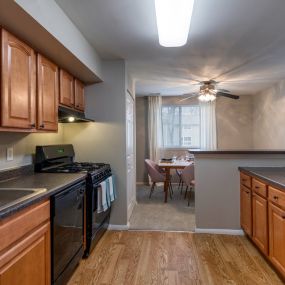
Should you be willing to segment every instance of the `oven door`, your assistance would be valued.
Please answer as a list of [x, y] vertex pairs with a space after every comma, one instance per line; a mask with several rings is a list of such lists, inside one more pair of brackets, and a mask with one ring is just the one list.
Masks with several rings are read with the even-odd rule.
[[[93, 186], [92, 209], [92, 235], [94, 235], [99, 228], [103, 225], [110, 215], [111, 208], [110, 206], [107, 210], [100, 213], [97, 213], [98, 192], [98, 188], [100, 187], [98, 184]], [[108, 176], [104, 181], [106, 180], [109, 176]]]
[[52, 239], [53, 275], [53, 282], [57, 283], [56, 281], [66, 270], [68, 265], [81, 249], [83, 245], [83, 208], [84, 204], [85, 182], [81, 182], [61, 192], [53, 197], [52, 202], [53, 217], [52, 222]]

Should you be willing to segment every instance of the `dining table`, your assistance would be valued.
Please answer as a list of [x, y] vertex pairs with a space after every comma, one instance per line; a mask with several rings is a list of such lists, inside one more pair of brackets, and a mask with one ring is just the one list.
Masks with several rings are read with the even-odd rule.
[[162, 160], [158, 162], [158, 164], [160, 168], [164, 169], [165, 173], [164, 190], [165, 197], [164, 202], [167, 203], [168, 199], [169, 186], [171, 178], [170, 171], [171, 173], [171, 169], [184, 169], [185, 167], [190, 165], [194, 163], [193, 161], [183, 160], [175, 160], [170, 162], [166, 162]]

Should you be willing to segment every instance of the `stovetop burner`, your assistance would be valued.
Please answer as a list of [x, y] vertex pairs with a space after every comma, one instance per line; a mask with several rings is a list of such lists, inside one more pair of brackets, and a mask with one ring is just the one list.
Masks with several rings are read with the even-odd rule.
[[72, 162], [74, 163], [70, 163], [55, 167], [51, 168], [48, 170], [49, 172], [64, 173], [69, 173], [86, 172], [91, 173], [100, 171], [103, 168], [107, 166], [105, 163], [99, 163], [81, 162]]

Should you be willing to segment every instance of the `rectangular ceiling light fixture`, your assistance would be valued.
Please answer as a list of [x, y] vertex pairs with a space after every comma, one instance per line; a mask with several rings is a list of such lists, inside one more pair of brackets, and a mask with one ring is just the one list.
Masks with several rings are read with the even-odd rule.
[[160, 45], [167, 47], [177, 47], [182, 46], [186, 44], [189, 32], [194, 0], [155, 0], [156, 17], [158, 30], [159, 40]]

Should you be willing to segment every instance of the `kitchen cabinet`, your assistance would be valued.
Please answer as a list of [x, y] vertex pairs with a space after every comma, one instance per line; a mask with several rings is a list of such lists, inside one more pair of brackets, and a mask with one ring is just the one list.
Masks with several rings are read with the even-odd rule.
[[266, 181], [253, 177], [241, 172], [240, 178], [241, 199], [240, 203], [241, 207], [241, 226], [247, 235], [285, 279], [285, 192], [275, 188]]
[[73, 76], [64, 70], [61, 69], [60, 72], [60, 87], [59, 104], [60, 104], [67, 107], [74, 108], [74, 81]]
[[267, 204], [267, 200], [264, 198], [253, 192], [252, 197], [252, 230], [252, 238], [255, 243], [259, 248], [260, 250], [266, 254], [268, 254], [268, 223]]
[[45, 201], [30, 207], [0, 222], [0, 228], [1, 241], [0, 248], [0, 285], [28, 285], [32, 284], [43, 285], [50, 285], [51, 279], [50, 237], [50, 205], [49, 201]]
[[2, 51], [1, 78], [1, 127], [24, 129], [32, 129], [36, 128], [36, 58], [34, 50], [26, 44], [2, 28], [1, 33], [1, 47]]
[[252, 235], [252, 211], [251, 194], [251, 190], [246, 187], [243, 185], [241, 185], [240, 194], [240, 204], [241, 222], [241, 226], [246, 233], [250, 236]]
[[82, 82], [77, 79], [76, 78], [74, 82], [75, 94], [75, 109], [79, 110], [84, 112], [85, 106], [84, 90], [84, 86]]
[[37, 84], [38, 88], [37, 109], [37, 128], [43, 130], [52, 131], [56, 131], [58, 128], [58, 95], [59, 91], [58, 76], [58, 67], [52, 62], [43, 56], [39, 54], [37, 56]]
[[269, 206], [269, 238], [270, 244], [269, 257], [271, 261], [278, 270], [285, 276], [285, 211], [278, 207], [274, 205], [270, 201]]

